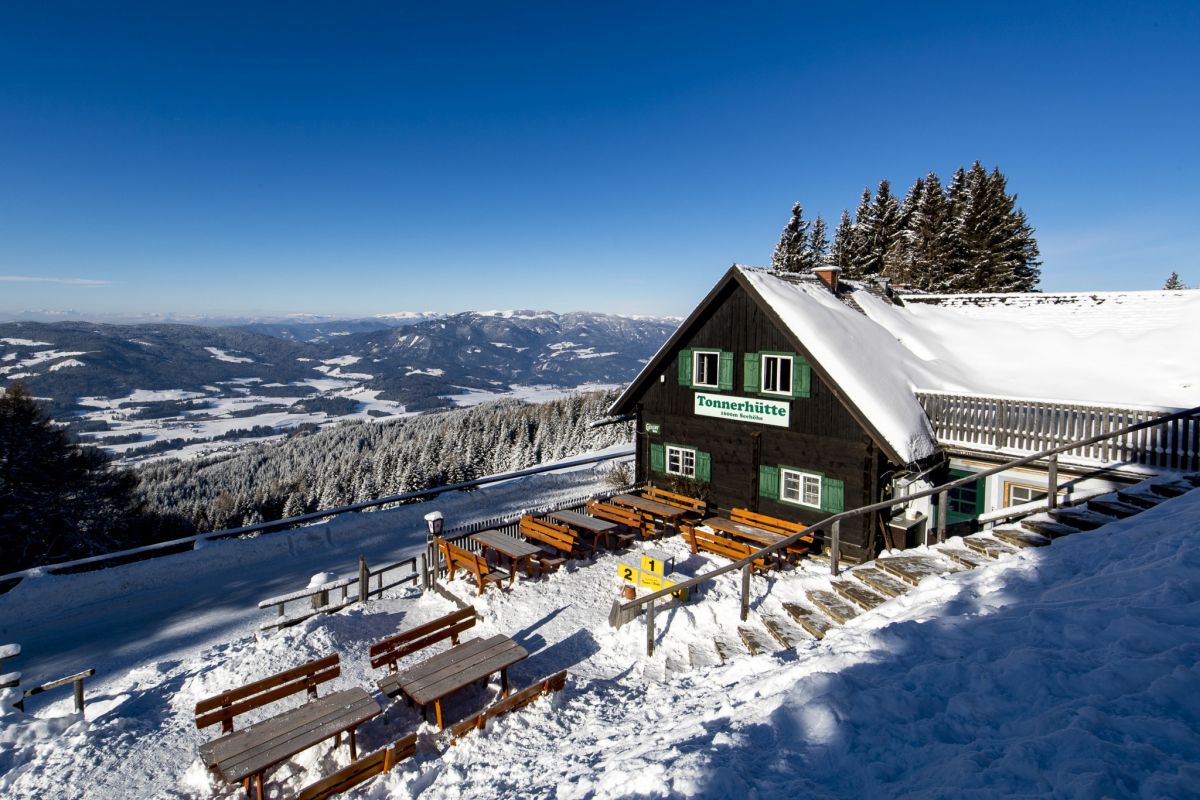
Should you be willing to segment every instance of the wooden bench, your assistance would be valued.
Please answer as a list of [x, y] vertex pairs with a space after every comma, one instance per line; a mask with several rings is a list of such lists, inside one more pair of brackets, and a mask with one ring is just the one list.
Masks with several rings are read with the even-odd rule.
[[520, 534], [529, 539], [539, 541], [570, 557], [574, 557], [582, 551], [584, 544], [580, 539], [577, 533], [568, 527], [532, 517], [527, 515], [521, 518], [519, 525]]
[[472, 731], [484, 729], [487, 721], [512, 711], [525, 707], [542, 695], [554, 691], [559, 691], [564, 688], [567, 673], [565, 670], [497, 702], [479, 714], [471, 717], [451, 726], [451, 744], [456, 744], [457, 740]]
[[393, 746], [379, 750], [357, 761], [321, 780], [304, 788], [297, 796], [295, 800], [324, 800], [349, 790], [365, 782], [378, 775], [388, 772], [397, 763], [416, 754], [417, 734], [411, 734], [397, 741]]
[[473, 607], [468, 607], [379, 641], [370, 646], [369, 651], [370, 664], [372, 668], [379, 668], [386, 665], [390, 672], [396, 672], [398, 660], [412, 653], [416, 652], [448, 638], [454, 646], [458, 644], [459, 635], [475, 625], [477, 617]]
[[[723, 556], [735, 561], [740, 560], [749, 556], [758, 549], [744, 543], [731, 540], [715, 533], [699, 530], [691, 526], [684, 526], [682, 533], [684, 538], [690, 546], [693, 554], [703, 551]], [[751, 562], [752, 570], [758, 572], [765, 572], [767, 568], [764, 558], [758, 558]]]
[[[785, 536], [791, 536], [803, 532], [808, 529], [804, 524], [785, 520], [757, 513], [744, 508], [733, 508], [730, 514], [730, 519], [735, 522], [739, 522], [767, 530]], [[812, 534], [799, 538], [795, 545], [787, 548], [787, 553], [793, 555], [806, 555], [814, 541]]]
[[708, 505], [707, 501], [662, 489], [652, 485], [641, 493], [647, 499], [684, 509], [698, 519], [708, 515]]
[[488, 583], [497, 583], [511, 577], [509, 572], [490, 565], [482, 555], [469, 551], [443, 539], [437, 538], [437, 545], [446, 563], [448, 571], [448, 579], [452, 580], [456, 569], [461, 568], [475, 576], [479, 595], [482, 595]]
[[[200, 756], [206, 765], [229, 783], [242, 783], [248, 793], [255, 782], [259, 799], [264, 796], [264, 776], [266, 771], [297, 754], [330, 738], [340, 741], [342, 733], [347, 733], [352, 760], [357, 757], [355, 734], [357, 726], [382, 712], [379, 704], [360, 688], [338, 691], [319, 699], [317, 685], [340, 676], [339, 658], [336, 654], [313, 661], [244, 686], [201, 700], [195, 707], [197, 729], [201, 729], [220, 723], [223, 735], [200, 746]], [[309, 699], [303, 705], [235, 731], [234, 719], [244, 713], [304, 691]]]
[[648, 538], [645, 522], [640, 514], [632, 509], [604, 503], [593, 498], [586, 505], [586, 511], [591, 516], [625, 526], [628, 532], [616, 535], [623, 545], [640, 535], [643, 538]]

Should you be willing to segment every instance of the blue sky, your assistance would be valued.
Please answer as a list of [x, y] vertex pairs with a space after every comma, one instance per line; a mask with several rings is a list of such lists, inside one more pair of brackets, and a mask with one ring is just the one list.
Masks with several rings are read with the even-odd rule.
[[686, 313], [731, 262], [765, 264], [796, 199], [832, 223], [866, 186], [888, 177], [898, 191], [930, 169], [944, 176], [975, 159], [1002, 168], [1039, 235], [1046, 291], [1158, 288], [1173, 269], [1191, 284], [1200, 283], [1200, 89], [1200, 3], [621, 3], [346, 3], [5, 4], [0, 29], [0, 312], [75, 308], [81, 316], [128, 312], [373, 314], [408, 309], [540, 308], [666, 314]]

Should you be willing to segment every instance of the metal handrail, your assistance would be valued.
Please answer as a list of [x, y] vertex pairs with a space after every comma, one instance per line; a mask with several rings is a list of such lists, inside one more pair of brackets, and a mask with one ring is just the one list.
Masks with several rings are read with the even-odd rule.
[[[899, 498], [880, 502], [832, 515], [797, 533], [762, 548], [743, 558], [706, 573], [622, 604], [617, 619], [631, 619], [639, 607], [698, 585], [740, 568], [748, 574], [752, 562], [795, 544], [798, 540], [829, 527], [833, 534], [831, 573], [837, 576], [837, 563], [838, 527], [842, 521], [907, 503], [917, 499], [948, 492], [953, 489], [992, 475], [1046, 458], [1052, 458], [1062, 452], [1142, 429], [1156, 426], [1187, 417], [1200, 415], [1200, 405], [1193, 408], [1167, 415], [1103, 434], [1072, 442], [1009, 461], [997, 466], [948, 483]], [[944, 517], [946, 505], [944, 501], [939, 506], [939, 528], [944, 531]], [[1057, 478], [1049, 494], [1050, 498], [1056, 497]], [[742, 609], [746, 608], [746, 597], [744, 593]], [[1056, 462], [1052, 462], [1052, 477]]]
[[434, 497], [447, 492], [477, 487], [526, 476], [627, 457], [634, 452], [633, 445], [610, 453], [533, 467], [428, 489], [405, 493], [237, 528], [203, 533], [115, 552], [30, 568], [0, 576], [0, 583], [87, 565], [100, 563], [205, 540], [225, 538], [258, 532], [294, 527], [302, 523], [407, 500]]

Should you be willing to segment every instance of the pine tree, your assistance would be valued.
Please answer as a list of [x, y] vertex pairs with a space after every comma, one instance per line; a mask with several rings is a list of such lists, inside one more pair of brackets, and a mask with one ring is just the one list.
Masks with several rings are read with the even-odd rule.
[[807, 254], [813, 268], [825, 265], [829, 262], [829, 255], [830, 245], [827, 234], [827, 227], [822, 217], [818, 215], [812, 225]]
[[809, 245], [808, 238], [809, 223], [803, 219], [802, 205], [798, 202], [793, 205], [792, 215], [782, 232], [781, 236], [772, 256], [771, 262], [773, 270], [780, 273], [797, 273], [812, 268], [807, 264], [810, 260], [808, 250]]
[[110, 469], [110, 458], [100, 449], [80, 446], [58, 427], [20, 383], [16, 383], [0, 394], [0, 546], [7, 571], [103, 553], [143, 543], [154, 532], [152, 519], [142, 516], [141, 506], [133, 499], [136, 480], [129, 471]]
[[1163, 287], [1164, 290], [1183, 290], [1188, 288], [1179, 277], [1177, 272], [1173, 271], [1168, 278]]
[[848, 211], [844, 209], [837, 227], [834, 233], [833, 242], [828, 260], [831, 265], [839, 267], [848, 276], [851, 269], [852, 240], [854, 232]]
[[1016, 292], [1034, 290], [1041, 275], [1038, 246], [1023, 211], [1015, 208], [1016, 196], [1007, 194], [1006, 178], [996, 168], [989, 174], [977, 160], [960, 183], [958, 172], [951, 188], [951, 206], [956, 215], [952, 227], [955, 238], [951, 273], [945, 282], [947, 290], [958, 292]]
[[854, 220], [844, 241], [844, 256], [846, 263], [843, 268], [845, 272], [844, 277], [858, 279], [866, 276], [863, 270], [863, 258], [866, 245], [867, 233], [870, 227], [872, 200], [870, 189], [864, 187], [859, 203], [854, 216]]
[[869, 277], [883, 274], [886, 254], [890, 250], [899, 234], [901, 223], [899, 203], [891, 193], [890, 182], [885, 179], [880, 182], [874, 197], [865, 213], [865, 218], [857, 222], [860, 250], [857, 254], [855, 274], [860, 277]]
[[900, 208], [900, 221], [898, 231], [884, 257], [884, 274], [895, 283], [906, 285], [913, 285], [917, 282], [920, 269], [920, 259], [919, 244], [912, 228], [912, 222], [924, 193], [924, 179], [918, 178], [910, 187]]

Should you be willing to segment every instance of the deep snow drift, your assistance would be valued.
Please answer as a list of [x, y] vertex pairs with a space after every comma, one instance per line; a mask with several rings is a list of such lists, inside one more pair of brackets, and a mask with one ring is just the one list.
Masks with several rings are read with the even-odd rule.
[[[1081, 533], [974, 571], [925, 580], [919, 588], [797, 650], [690, 669], [688, 656], [711, 650], [714, 637], [736, 638], [737, 577], [725, 575], [693, 602], [658, 615], [659, 647], [653, 660], [644, 656], [645, 627], [639, 620], [613, 632], [604, 619], [617, 587], [614, 555], [480, 598], [476, 635], [510, 634], [532, 653], [511, 672], [517, 687], [565, 668], [572, 674], [565, 690], [449, 747], [424, 723], [417, 756], [354, 797], [632, 796], [783, 797], [1185, 797], [1200, 794], [1200, 566], [1193, 538], [1200, 523], [1200, 490], [1093, 533]], [[0, 719], [0, 794], [17, 799], [59, 795], [95, 798], [236, 796], [237, 792], [213, 783], [196, 758], [196, 746], [210, 734], [195, 731], [191, 711], [197, 699], [336, 650], [345, 668], [335, 687], [372, 684], [366, 657], [368, 642], [453, 609], [444, 598], [410, 591], [259, 639], [239, 625], [193, 646], [176, 642], [169, 657], [148, 655], [173, 643], [166, 629], [138, 665], [110, 672], [91, 694], [86, 721], [67, 715], [69, 700], [38, 706], [33, 718], [6, 709]], [[306, 752], [270, 775], [271, 796], [287, 795], [348, 761], [347, 751], [327, 745]], [[828, 580], [811, 565], [773, 580], [755, 579], [756, 607], [766, 611]], [[419, 726], [419, 716], [401, 704], [362, 729], [361, 747], [372, 750]], [[475, 711], [497, 690], [494, 684], [455, 696], [446, 709], [452, 719]], [[683, 572], [701, 572], [711, 562], [674, 540], [656, 545], [676, 554]], [[117, 664], [99, 636], [91, 639], [95, 657]], [[452, 589], [473, 601], [471, 586], [455, 580]]]

